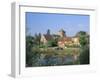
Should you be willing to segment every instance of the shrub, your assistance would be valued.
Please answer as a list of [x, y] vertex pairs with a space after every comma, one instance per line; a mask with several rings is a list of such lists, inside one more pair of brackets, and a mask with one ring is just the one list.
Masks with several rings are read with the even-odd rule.
[[83, 46], [85, 47], [81, 48], [81, 52], [79, 58], [80, 64], [89, 64], [89, 46]]

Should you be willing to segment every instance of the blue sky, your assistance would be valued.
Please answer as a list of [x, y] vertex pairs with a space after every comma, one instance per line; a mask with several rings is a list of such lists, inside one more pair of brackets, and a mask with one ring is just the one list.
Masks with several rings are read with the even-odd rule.
[[50, 29], [51, 33], [52, 34], [56, 34], [60, 29], [64, 29], [66, 31], [66, 35], [70, 36], [74, 36], [77, 32], [81, 31], [85, 31], [89, 33], [89, 24], [90, 20], [89, 22], [90, 18], [89, 15], [84, 15], [68, 14], [59, 14], [43, 13], [38, 13], [30, 12], [26, 12], [26, 26], [28, 29], [28, 33], [31, 33], [29, 34], [34, 35], [36, 33], [46, 34], [47, 30]]

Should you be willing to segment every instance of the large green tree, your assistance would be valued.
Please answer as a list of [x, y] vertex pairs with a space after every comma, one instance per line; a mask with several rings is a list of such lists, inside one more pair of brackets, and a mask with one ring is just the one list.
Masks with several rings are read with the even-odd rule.
[[79, 38], [80, 46], [81, 44], [80, 50], [80, 54], [79, 58], [80, 64], [89, 64], [89, 54], [90, 56], [89, 49], [89, 35], [87, 35], [87, 33], [83, 31], [80, 31], [77, 35]]
[[34, 41], [33, 43], [34, 38], [30, 36], [26, 36], [26, 66], [32, 66], [32, 59], [33, 55], [32, 54], [32, 49], [33, 45]]
[[[31, 36], [28, 36], [26, 37], [26, 66], [28, 66], [28, 67], [37, 66], [40, 64], [38, 62], [40, 56], [40, 52], [37, 47], [35, 47], [36, 45], [34, 37]], [[34, 48], [35, 48], [35, 49]], [[33, 49], [34, 49], [34, 50]]]
[[35, 41], [36, 46], [38, 46], [42, 43], [40, 41], [41, 37], [41, 33], [37, 34], [35, 34], [34, 39], [34, 43]]
[[79, 57], [80, 63], [81, 64], [89, 64], [90, 60], [89, 47], [90, 46], [85, 46], [81, 48], [81, 53]]

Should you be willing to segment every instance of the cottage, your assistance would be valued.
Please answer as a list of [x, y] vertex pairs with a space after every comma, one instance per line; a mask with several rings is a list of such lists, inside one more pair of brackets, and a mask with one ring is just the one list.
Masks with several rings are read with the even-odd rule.
[[53, 39], [52, 35], [43, 34], [41, 37], [41, 40], [40, 40], [43, 44], [47, 44], [47, 42]]
[[50, 34], [50, 30], [48, 29], [46, 34], [44, 34], [42, 35], [40, 40], [43, 44], [47, 44], [47, 42], [53, 39], [53, 36]]
[[64, 48], [69, 45], [69, 46], [76, 45], [80, 45], [79, 40], [79, 38], [77, 37], [63, 37], [65, 38], [60, 38], [62, 39], [58, 40], [58, 46], [62, 48]]
[[62, 48], [66, 47], [66, 45], [71, 45], [72, 43], [72, 39], [69, 37], [65, 37], [58, 40], [58, 46]]

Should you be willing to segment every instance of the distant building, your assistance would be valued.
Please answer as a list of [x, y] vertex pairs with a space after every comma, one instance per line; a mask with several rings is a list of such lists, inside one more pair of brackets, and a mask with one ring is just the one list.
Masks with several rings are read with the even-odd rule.
[[65, 37], [58, 40], [58, 46], [62, 48], [64, 48], [67, 44], [71, 44], [72, 43], [72, 39], [69, 37]]
[[68, 45], [70, 46], [73, 45], [80, 45], [79, 40], [79, 38], [77, 36], [73, 37], [68, 37], [66, 36], [66, 32], [62, 29], [57, 33], [59, 34], [53, 35], [50, 34], [50, 30], [47, 31], [47, 34], [43, 34], [41, 37], [41, 41], [43, 44], [47, 44], [48, 42], [48, 41], [58, 38], [58, 47], [65, 48], [67, 44]]
[[47, 33], [48, 34], [43, 34], [41, 37], [40, 41], [44, 44], [47, 44], [47, 42], [53, 39], [52, 35], [50, 34], [50, 30], [48, 28]]
[[66, 37], [66, 33], [62, 28], [60, 31], [59, 29], [58, 35], [61, 37]]
[[41, 37], [41, 40], [40, 40], [43, 44], [47, 44], [48, 42], [49, 41], [53, 39], [52, 35], [43, 34]]
[[79, 40], [79, 38], [77, 37], [65, 37], [58, 40], [58, 46], [62, 48], [64, 48], [68, 46], [76, 45], [80, 45]]

